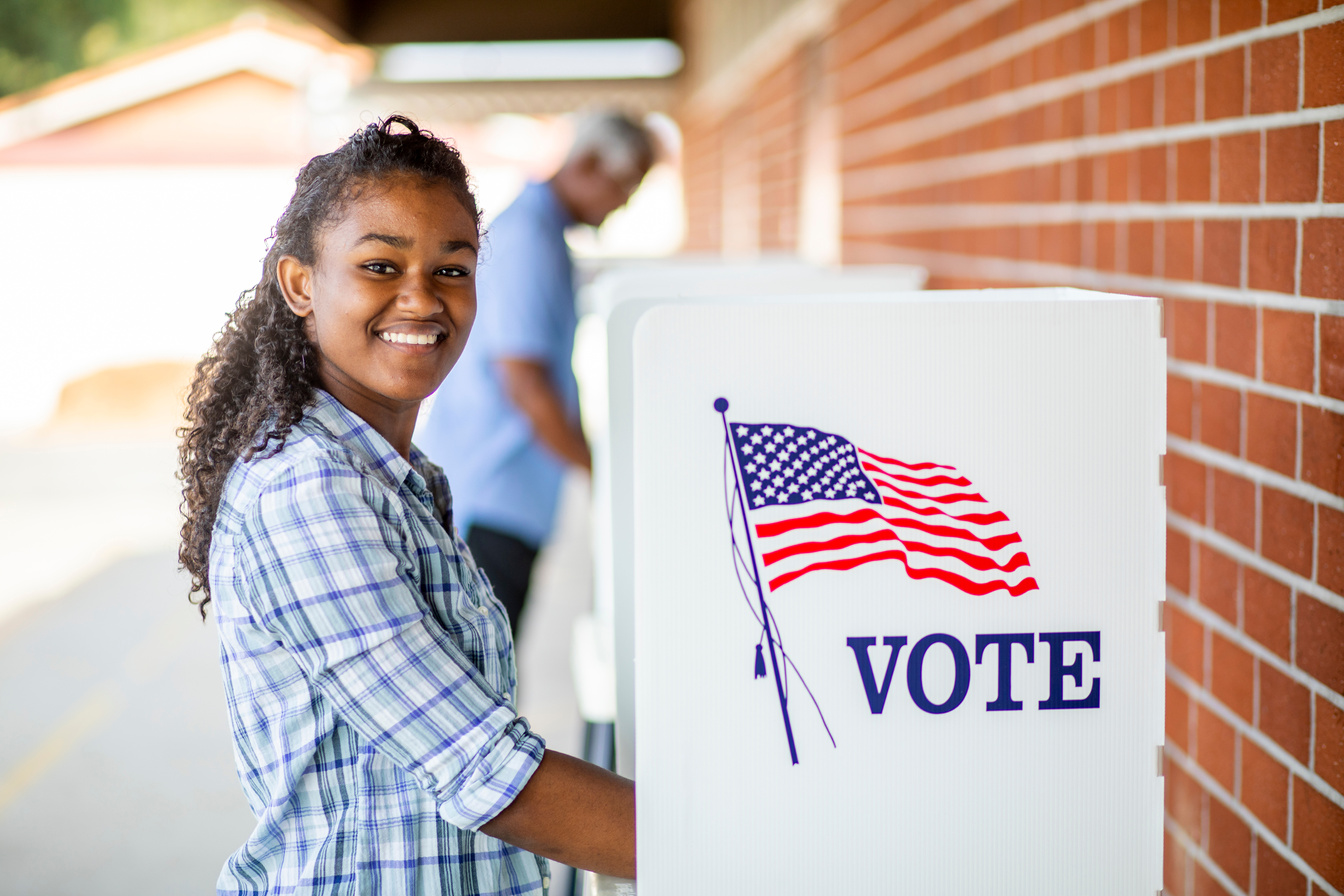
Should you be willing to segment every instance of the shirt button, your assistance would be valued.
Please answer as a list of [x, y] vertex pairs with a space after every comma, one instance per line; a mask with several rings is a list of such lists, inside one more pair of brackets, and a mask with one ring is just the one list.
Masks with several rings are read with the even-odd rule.
[[489, 609], [486, 605], [482, 605], [478, 607], [478, 611], [480, 615], [485, 616], [489, 615]]
[[511, 696], [509, 692], [502, 692], [502, 698], [506, 701], [511, 700]]
[[545, 876], [542, 880], [543, 887], [549, 889], [550, 885], [550, 878]]

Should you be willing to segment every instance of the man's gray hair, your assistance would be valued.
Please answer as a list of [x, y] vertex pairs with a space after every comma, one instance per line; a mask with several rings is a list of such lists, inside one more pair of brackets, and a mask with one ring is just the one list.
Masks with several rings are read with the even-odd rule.
[[642, 124], [621, 112], [605, 111], [583, 115], [576, 124], [575, 136], [566, 161], [572, 161], [588, 155], [594, 155], [610, 173], [621, 175], [647, 170], [657, 158], [658, 148], [655, 136]]

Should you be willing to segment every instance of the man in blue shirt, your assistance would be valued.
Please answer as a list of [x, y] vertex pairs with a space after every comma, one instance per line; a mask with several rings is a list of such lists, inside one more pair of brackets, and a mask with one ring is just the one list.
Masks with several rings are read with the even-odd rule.
[[531, 184], [492, 222], [478, 275], [478, 311], [464, 354], [439, 390], [418, 442], [427, 455], [445, 469], [455, 496], [455, 517], [475, 560], [489, 577], [516, 634], [537, 552], [551, 533], [564, 469], [569, 466], [591, 471], [590, 453], [579, 424], [577, 386], [570, 363], [577, 321], [572, 260], [563, 234], [575, 222], [596, 227], [629, 199], [654, 161], [656, 145], [645, 127], [620, 114], [605, 113], [581, 121], [567, 159], [548, 182]]

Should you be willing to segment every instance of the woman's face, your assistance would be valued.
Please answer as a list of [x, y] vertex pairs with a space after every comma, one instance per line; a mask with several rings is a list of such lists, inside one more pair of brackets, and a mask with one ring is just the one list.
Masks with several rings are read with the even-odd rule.
[[322, 387], [364, 419], [412, 410], [437, 388], [462, 353], [476, 310], [475, 276], [479, 244], [476, 223], [449, 187], [407, 176], [364, 186], [338, 219], [318, 235], [316, 262], [309, 267], [290, 255], [280, 261], [278, 275], [289, 307], [306, 321], [307, 333], [317, 349]]

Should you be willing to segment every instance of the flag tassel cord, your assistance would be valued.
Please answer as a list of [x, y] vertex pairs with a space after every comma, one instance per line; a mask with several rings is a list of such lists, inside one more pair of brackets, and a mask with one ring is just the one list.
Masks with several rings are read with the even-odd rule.
[[743, 527], [747, 537], [748, 551], [752, 558], [754, 576], [769, 653], [792, 763], [797, 766], [798, 758], [777, 659], [775, 643], [770, 623], [770, 615], [763, 594], [760, 571], [756, 566], [756, 557], [752, 540], [741, 477], [737, 465], [737, 459], [733, 451], [731, 433], [726, 418], [727, 400], [719, 397], [713, 405], [722, 417], [725, 434], [725, 445], [730, 455], [742, 517]]

